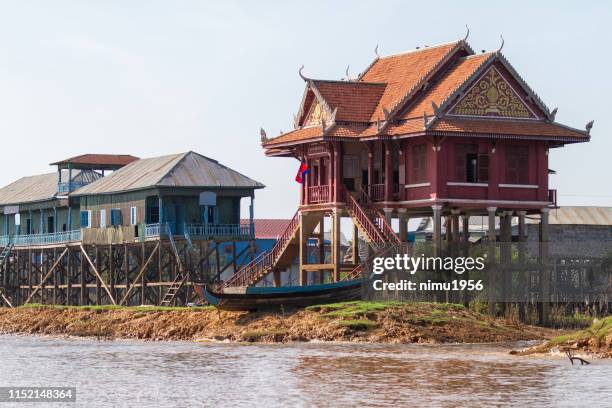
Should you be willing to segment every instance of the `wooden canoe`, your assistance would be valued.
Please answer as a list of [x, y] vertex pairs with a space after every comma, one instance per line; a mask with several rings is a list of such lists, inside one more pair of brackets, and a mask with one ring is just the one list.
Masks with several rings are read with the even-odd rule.
[[230, 288], [223, 293], [210, 291], [204, 286], [196, 286], [196, 291], [205, 301], [221, 310], [242, 311], [250, 311], [270, 309], [302, 307], [318, 304], [331, 303], [343, 301], [357, 300], [361, 299], [363, 278], [358, 280], [344, 281], [327, 284], [321, 284], [302, 286], [264, 287]]

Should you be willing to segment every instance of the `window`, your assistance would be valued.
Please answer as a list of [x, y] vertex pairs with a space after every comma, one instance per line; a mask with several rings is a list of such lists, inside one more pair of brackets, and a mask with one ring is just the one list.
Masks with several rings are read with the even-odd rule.
[[136, 225], [137, 223], [137, 207], [131, 207], [130, 210], [130, 224], [132, 225]]
[[80, 227], [83, 228], [91, 228], [91, 210], [85, 210], [80, 212]]
[[412, 183], [418, 183], [426, 181], [427, 176], [426, 161], [426, 156], [427, 152], [425, 143], [421, 145], [417, 145], [412, 148]]
[[147, 222], [150, 223], [158, 223], [160, 222], [159, 217], [159, 207], [155, 206], [151, 206], [147, 208]]
[[478, 146], [473, 144], [455, 144], [454, 151], [454, 178], [456, 181], [469, 183], [486, 182], [488, 181], [488, 175], [489, 159], [487, 154], [478, 154]]
[[110, 216], [111, 214], [111, 225], [114, 226], [118, 226], [122, 225], [122, 214], [120, 209], [111, 209]]
[[107, 224], [106, 223], [106, 209], [101, 209], [100, 212], [100, 228], [106, 228]]
[[508, 145], [506, 152], [506, 182], [510, 184], [529, 184], [529, 148], [526, 146]]

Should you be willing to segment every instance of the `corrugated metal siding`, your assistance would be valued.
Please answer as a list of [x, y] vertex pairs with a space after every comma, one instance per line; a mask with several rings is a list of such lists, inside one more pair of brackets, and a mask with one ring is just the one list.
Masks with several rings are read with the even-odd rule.
[[[580, 206], [566, 206], [554, 209], [549, 212], [549, 224], [554, 225], [612, 225], [612, 207]], [[527, 223], [539, 223], [537, 217], [534, 219], [528, 219]]]
[[133, 162], [111, 174], [72, 193], [73, 196], [103, 194], [158, 187], [190, 187], [255, 188], [262, 188], [263, 185], [213, 160], [193, 152], [178, 154], [140, 160]]

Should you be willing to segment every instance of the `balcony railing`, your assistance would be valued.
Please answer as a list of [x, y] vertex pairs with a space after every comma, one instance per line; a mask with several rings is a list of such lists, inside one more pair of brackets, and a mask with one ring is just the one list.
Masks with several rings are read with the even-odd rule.
[[364, 190], [368, 193], [371, 200], [374, 201], [384, 201], [385, 193], [385, 185], [383, 184], [372, 184], [364, 187]]
[[242, 237], [247, 238], [251, 236], [251, 227], [247, 224], [186, 224], [185, 228], [189, 235], [199, 237]]
[[163, 230], [160, 223], [153, 223], [151, 224], [145, 224], [145, 237], [149, 238], [150, 237], [156, 237], [160, 236], [160, 231], [162, 231]]
[[4, 247], [8, 245], [10, 241], [9, 237], [7, 236], [0, 236], [0, 247]]
[[[247, 224], [203, 224], [184, 224], [183, 231], [191, 237], [222, 237], [243, 238], [247, 238], [251, 237], [251, 227]], [[153, 224], [145, 224], [145, 237], [150, 238], [158, 237], [161, 235], [167, 235], [168, 233], [166, 224], [153, 223]], [[178, 235], [182, 235], [174, 231], [173, 234]]]
[[326, 203], [330, 201], [330, 185], [322, 185], [320, 186], [316, 186], [308, 187], [308, 199], [307, 201], [309, 204]]
[[74, 182], [64, 182], [58, 183], [58, 193], [68, 193], [72, 191], [74, 191], [90, 183], [88, 182], [78, 182], [72, 181]]
[[[18, 235], [8, 238], [16, 246], [23, 246], [44, 245], [80, 241], [81, 237], [81, 230], [73, 230], [71, 231], [67, 231], [55, 233], [23, 235]], [[7, 239], [7, 237], [2, 237], [3, 239]]]

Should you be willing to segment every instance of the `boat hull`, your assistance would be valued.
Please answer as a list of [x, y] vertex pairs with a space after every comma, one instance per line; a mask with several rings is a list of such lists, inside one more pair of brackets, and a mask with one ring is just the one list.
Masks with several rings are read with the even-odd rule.
[[250, 311], [270, 309], [306, 307], [311, 305], [337, 302], [342, 301], [359, 300], [361, 296], [363, 279], [346, 281], [329, 284], [302, 286], [276, 287], [247, 287], [244, 293], [222, 293], [210, 291], [201, 286], [197, 292], [210, 304], [222, 310], [243, 311]]

